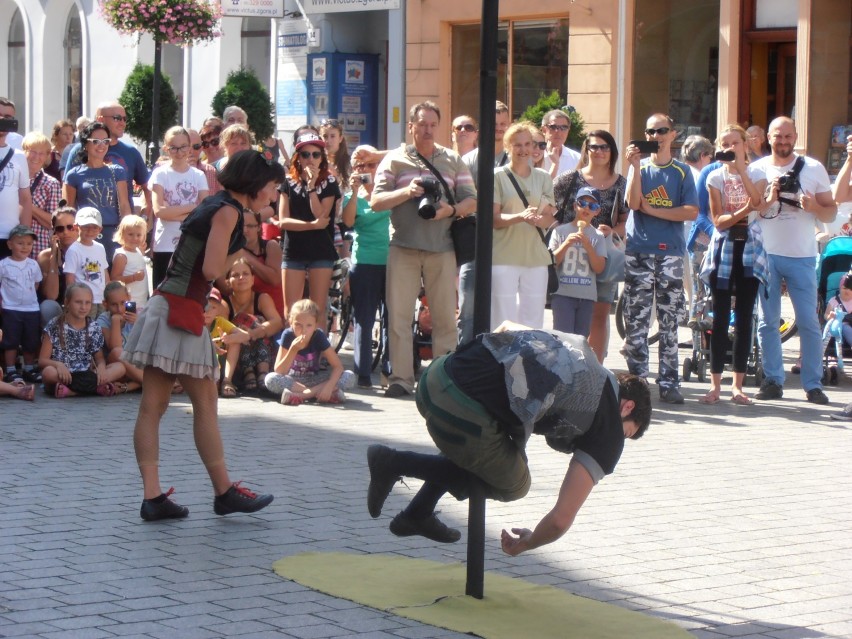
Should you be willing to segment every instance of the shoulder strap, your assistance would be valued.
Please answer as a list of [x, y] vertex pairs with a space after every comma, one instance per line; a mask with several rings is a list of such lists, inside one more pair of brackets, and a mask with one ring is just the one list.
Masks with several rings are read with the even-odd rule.
[[804, 167], [805, 163], [804, 156], [798, 156], [792, 170], [793, 175], [798, 176]]
[[414, 145], [408, 145], [406, 149], [409, 155], [417, 158], [427, 169], [431, 173], [436, 177], [443, 187], [445, 194], [450, 205], [454, 205], [455, 201], [454, 197], [442, 175], [437, 170], [423, 155], [419, 153]]
[[[522, 191], [516, 179], [510, 170], [508, 166], [504, 166], [503, 169], [506, 174], [513, 185], [525, 208], [529, 207], [528, 201]], [[544, 233], [541, 228], [535, 227], [542, 241], [549, 250], [549, 246]]]
[[10, 147], [6, 155], [2, 161], [0, 161], [0, 174], [5, 169], [14, 154], [14, 149]]
[[32, 184], [30, 186], [31, 195], [34, 195], [37, 188], [40, 183], [45, 175], [43, 170], [38, 173], [34, 179]]

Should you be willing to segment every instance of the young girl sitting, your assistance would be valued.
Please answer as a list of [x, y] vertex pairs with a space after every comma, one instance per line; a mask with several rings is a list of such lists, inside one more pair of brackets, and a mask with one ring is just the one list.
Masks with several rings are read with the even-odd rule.
[[136, 303], [137, 311], [142, 311], [149, 297], [149, 287], [146, 262], [142, 249], [147, 231], [147, 223], [144, 218], [136, 215], [127, 215], [121, 219], [114, 240], [121, 246], [115, 250], [110, 275], [110, 280], [124, 282], [131, 301]]
[[[35, 394], [35, 386], [31, 384], [27, 384], [22, 380], [17, 380], [10, 383], [4, 382], [0, 377], [0, 396], [7, 396], [28, 401], [33, 401]], [[0, 330], [0, 341], [2, 341], [2, 330]]]
[[[102, 330], [105, 342], [105, 347], [104, 351], [107, 363], [120, 362], [125, 343], [138, 317], [138, 309], [135, 301], [131, 301], [127, 287], [120, 281], [112, 281], [106, 287], [104, 293], [104, 304], [107, 310], [99, 315], [95, 321], [98, 327]], [[127, 362], [122, 362], [125, 368], [126, 376], [124, 380], [115, 383], [116, 391], [121, 393], [135, 391], [141, 389], [143, 374], [141, 369]]]
[[[320, 315], [319, 308], [311, 299], [301, 299], [291, 306], [289, 318], [290, 328], [286, 329], [278, 342], [280, 347], [276, 359], [274, 371], [265, 377], [266, 389], [276, 394], [281, 393], [281, 404], [296, 405], [311, 399], [324, 403], [342, 404], [345, 400], [344, 390], [352, 388], [356, 378], [353, 372], [344, 370], [342, 363], [322, 330], [317, 328]], [[325, 371], [319, 370], [322, 356], [329, 362], [329, 369]]]
[[89, 317], [93, 302], [92, 290], [85, 283], [76, 282], [69, 285], [66, 289], [62, 314], [50, 321], [44, 331], [39, 360], [46, 391], [60, 398], [82, 394], [96, 394], [109, 397], [116, 393], [114, 382], [124, 376], [126, 367], [120, 362], [106, 364], [103, 353], [104, 341], [103, 333]]

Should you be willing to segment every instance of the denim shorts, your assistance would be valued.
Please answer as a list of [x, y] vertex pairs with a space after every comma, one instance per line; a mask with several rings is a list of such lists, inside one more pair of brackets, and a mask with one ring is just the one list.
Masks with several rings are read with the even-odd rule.
[[281, 267], [284, 270], [308, 271], [314, 269], [332, 269], [335, 261], [327, 260], [289, 260], [283, 259]]

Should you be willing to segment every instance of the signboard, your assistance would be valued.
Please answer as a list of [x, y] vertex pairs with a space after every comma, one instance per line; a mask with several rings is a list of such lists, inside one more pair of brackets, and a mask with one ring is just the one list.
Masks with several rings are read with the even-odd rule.
[[305, 12], [309, 14], [318, 13], [353, 12], [398, 9], [400, 8], [400, 0], [303, 0]]
[[222, 0], [220, 4], [223, 16], [246, 17], [277, 18], [284, 18], [284, 3], [280, 0]]
[[281, 22], [277, 45], [277, 80], [275, 89], [276, 127], [277, 131], [293, 131], [306, 122], [308, 115], [308, 99], [305, 79], [307, 75], [307, 36], [303, 22]]

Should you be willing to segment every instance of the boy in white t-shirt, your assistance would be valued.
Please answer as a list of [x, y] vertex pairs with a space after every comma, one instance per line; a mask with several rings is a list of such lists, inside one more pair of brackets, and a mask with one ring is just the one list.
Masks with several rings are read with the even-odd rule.
[[95, 318], [104, 310], [103, 303], [104, 288], [109, 281], [108, 269], [109, 267], [104, 246], [95, 240], [102, 231], [102, 219], [99, 211], [93, 207], [83, 207], [76, 213], [75, 222], [79, 229], [79, 239], [67, 249], [63, 269], [66, 280], [66, 287], [77, 281], [85, 282], [91, 289], [93, 294], [93, 302], [90, 317]]
[[[20, 380], [30, 383], [41, 383], [41, 377], [35, 365], [35, 358], [40, 346], [40, 317], [39, 304], [36, 291], [42, 279], [41, 270], [36, 261], [28, 257], [32, 250], [36, 235], [32, 229], [23, 225], [16, 225], [10, 231], [7, 243], [11, 256], [0, 260], [0, 295], [2, 295], [2, 317], [3, 339], [0, 345], [4, 351], [5, 364], [4, 381], [10, 383]], [[24, 362], [22, 375], [17, 374], [16, 361], [19, 347], [22, 351]]]

